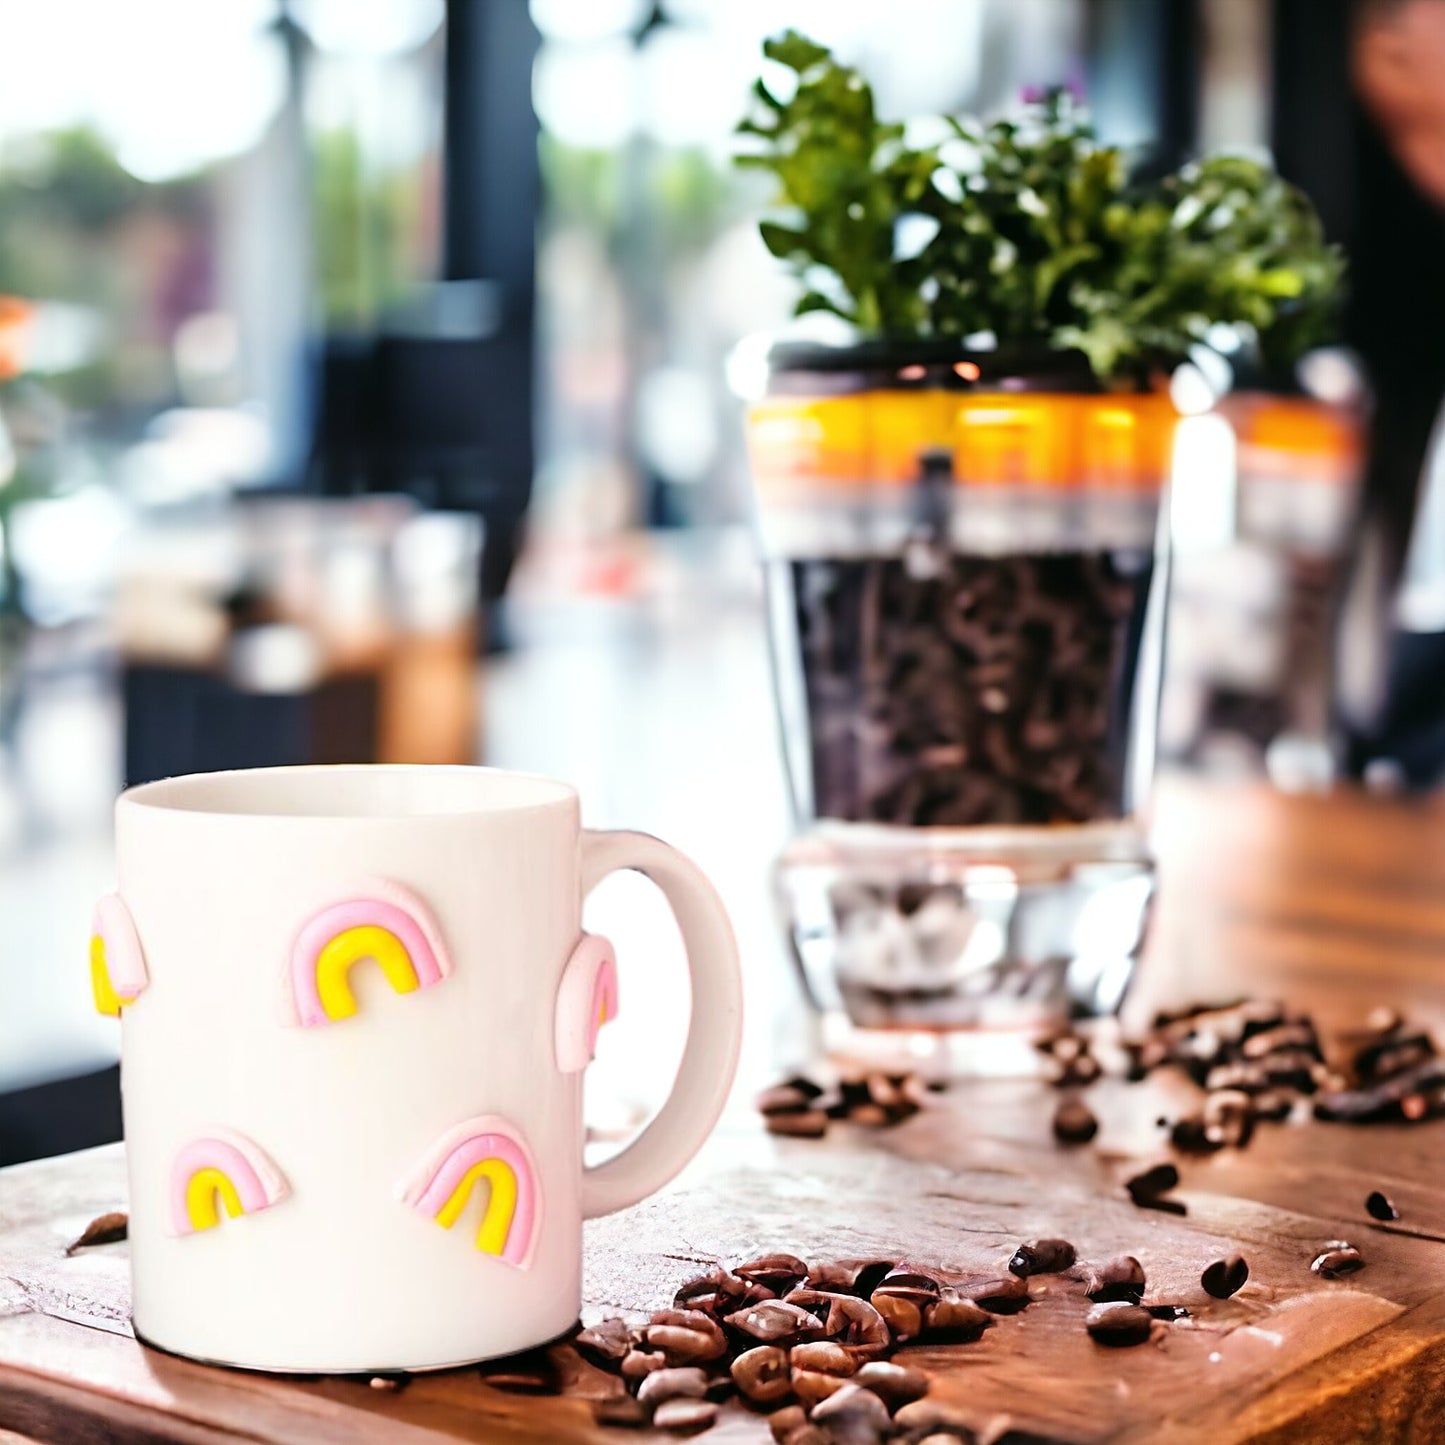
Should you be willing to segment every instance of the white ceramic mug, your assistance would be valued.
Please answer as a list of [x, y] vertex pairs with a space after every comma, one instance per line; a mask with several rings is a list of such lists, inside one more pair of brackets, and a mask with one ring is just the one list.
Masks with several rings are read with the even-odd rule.
[[[534, 1346], [565, 1332], [579, 1312], [582, 1220], [628, 1206], [662, 1186], [694, 1154], [716, 1121], [734, 1073], [740, 1039], [741, 991], [735, 944], [722, 904], [702, 873], [669, 846], [643, 834], [582, 831], [576, 794], [561, 782], [481, 768], [349, 766], [245, 771], [174, 778], [129, 790], [117, 803], [118, 892], [98, 905], [90, 959], [98, 1007], [120, 1015], [135, 1328], [143, 1340], [178, 1353], [235, 1366], [308, 1372], [424, 1369], [470, 1362]], [[638, 1140], [598, 1168], [583, 1168], [582, 1077], [598, 1027], [618, 1010], [611, 947], [581, 931], [582, 898], [615, 869], [640, 870], [661, 888], [680, 925], [691, 973], [692, 1018], [674, 1093]]]

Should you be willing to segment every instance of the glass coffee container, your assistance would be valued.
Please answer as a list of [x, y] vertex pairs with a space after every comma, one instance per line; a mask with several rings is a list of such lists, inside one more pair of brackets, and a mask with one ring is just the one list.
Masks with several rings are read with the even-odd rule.
[[1082, 357], [880, 345], [774, 347], [768, 395], [750, 411], [749, 438], [767, 583], [777, 702], [797, 830], [774, 874], [783, 924], [814, 1004], [853, 1031], [1044, 1027], [1117, 1009], [1137, 960], [1155, 877], [1140, 818], [1153, 766], [1167, 564], [1159, 502], [1171, 455], [1174, 413], [1163, 395], [1101, 391]]

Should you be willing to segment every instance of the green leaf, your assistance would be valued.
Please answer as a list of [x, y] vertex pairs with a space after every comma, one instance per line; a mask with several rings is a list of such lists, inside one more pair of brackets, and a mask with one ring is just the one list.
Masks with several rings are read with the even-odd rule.
[[763, 221], [759, 228], [762, 240], [770, 253], [780, 259], [788, 259], [802, 249], [807, 238], [807, 231], [797, 231], [775, 222]]
[[828, 48], [809, 40], [794, 30], [788, 30], [781, 38], [764, 42], [764, 56], [800, 73], [831, 59], [831, 53]]

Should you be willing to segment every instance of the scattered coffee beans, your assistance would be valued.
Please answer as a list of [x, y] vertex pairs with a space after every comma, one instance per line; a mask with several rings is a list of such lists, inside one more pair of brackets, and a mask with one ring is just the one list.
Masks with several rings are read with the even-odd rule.
[[748, 1400], [761, 1405], [766, 1405], [789, 1399], [792, 1395], [789, 1354], [780, 1347], [767, 1345], [745, 1351], [734, 1360], [731, 1367], [731, 1375], [741, 1394]]
[[990, 1313], [1007, 1315], [1016, 1313], [1028, 1305], [1031, 1298], [1025, 1278], [1010, 1275], [1004, 1277], [981, 1282], [969, 1289], [968, 1293], [975, 1303]]
[[1399, 1211], [1392, 1201], [1382, 1192], [1377, 1190], [1370, 1193], [1365, 1202], [1366, 1209], [1372, 1218], [1379, 1221], [1395, 1221], [1400, 1219]]
[[856, 1439], [866, 1431], [878, 1438], [891, 1433], [892, 1423], [887, 1406], [877, 1394], [858, 1385], [845, 1382], [812, 1410], [812, 1420], [847, 1439]]
[[1188, 1211], [1182, 1202], [1164, 1197], [1178, 1185], [1180, 1176], [1176, 1167], [1169, 1163], [1160, 1163], [1125, 1181], [1126, 1188], [1134, 1204], [1138, 1207], [1181, 1215]]
[[1021, 1278], [1039, 1274], [1058, 1273], [1068, 1269], [1074, 1264], [1076, 1256], [1074, 1247], [1069, 1241], [1058, 1239], [1042, 1239], [1020, 1245], [1007, 1264], [1010, 1272]]
[[765, 1090], [754, 1100], [768, 1132], [791, 1137], [822, 1138], [832, 1122], [841, 1121], [872, 1128], [888, 1127], [902, 1122], [917, 1113], [930, 1087], [916, 1075], [878, 1073], [845, 1078], [831, 1088], [797, 1075]]
[[1311, 1270], [1325, 1278], [1336, 1278], [1359, 1271], [1366, 1263], [1357, 1248], [1343, 1241], [1332, 1241], [1312, 1260]]
[[621, 1360], [629, 1353], [632, 1343], [631, 1331], [624, 1320], [615, 1317], [604, 1320], [600, 1324], [581, 1331], [574, 1337], [573, 1344], [586, 1356], [603, 1365], [613, 1364]]
[[994, 1317], [973, 1301], [965, 1298], [951, 1288], [944, 1291], [939, 1299], [925, 1306], [923, 1317], [923, 1336], [930, 1340], [959, 1342], [976, 1339], [984, 1330], [993, 1326]]
[[1201, 1276], [1201, 1285], [1208, 1294], [1217, 1299], [1226, 1299], [1238, 1292], [1249, 1278], [1248, 1264], [1241, 1255], [1236, 1253], [1208, 1264]]
[[854, 1383], [876, 1394], [891, 1412], [925, 1396], [929, 1387], [929, 1378], [922, 1371], [890, 1362], [870, 1361], [862, 1366], [854, 1377]]
[[789, 1346], [800, 1342], [806, 1337], [816, 1337], [823, 1333], [823, 1322], [798, 1305], [778, 1300], [766, 1300], [729, 1316], [726, 1323], [734, 1329], [764, 1343], [777, 1343]]
[[1126, 1303], [1104, 1303], [1093, 1306], [1086, 1317], [1085, 1326], [1090, 1336], [1099, 1344], [1114, 1347], [1134, 1346], [1146, 1342], [1150, 1337], [1154, 1320], [1149, 1311], [1137, 1305]]
[[125, 1212], [113, 1211], [101, 1215], [90, 1222], [78, 1238], [66, 1246], [65, 1255], [70, 1258], [79, 1250], [127, 1240], [128, 1234], [128, 1216]]
[[1084, 1266], [1082, 1272], [1086, 1293], [1090, 1299], [1097, 1303], [1122, 1301], [1135, 1304], [1140, 1302], [1146, 1283], [1145, 1271], [1136, 1257], [1121, 1256], [1098, 1265]]
[[1098, 1131], [1098, 1120], [1085, 1103], [1076, 1098], [1067, 1098], [1060, 1102], [1055, 1112], [1052, 1127], [1055, 1138], [1062, 1143], [1071, 1144], [1087, 1143], [1094, 1138]]
[[621, 1394], [594, 1401], [592, 1406], [593, 1416], [597, 1424], [617, 1428], [641, 1429], [647, 1426], [649, 1419], [648, 1411], [631, 1395]]
[[649, 1374], [642, 1379], [637, 1391], [637, 1398], [644, 1405], [656, 1405], [669, 1400], [684, 1398], [701, 1399], [707, 1394], [708, 1379], [704, 1370], [698, 1367], [662, 1368]]
[[677, 1433], [695, 1433], [709, 1428], [715, 1423], [719, 1406], [707, 1400], [674, 1398], [659, 1405], [652, 1417], [652, 1422], [655, 1427]]

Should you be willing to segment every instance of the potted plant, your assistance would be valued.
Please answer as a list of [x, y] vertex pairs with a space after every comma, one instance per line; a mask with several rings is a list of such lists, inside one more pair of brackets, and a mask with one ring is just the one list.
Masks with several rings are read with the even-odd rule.
[[878, 116], [867, 80], [794, 31], [764, 48], [795, 82], [787, 96], [757, 82], [738, 161], [776, 177], [782, 209], [761, 224], [762, 240], [801, 280], [798, 313], [829, 312], [848, 328], [849, 344], [775, 346], [769, 394], [751, 408], [749, 438], [769, 585], [776, 684], [798, 832], [777, 873], [786, 926], [816, 1003], [865, 1027], [942, 1029], [1112, 1011], [1121, 1000], [1141, 938], [1154, 879], [1141, 819], [1153, 758], [1168, 552], [1159, 506], [1174, 441], [1174, 414], [1161, 378], [1225, 326], [1287, 354], [1323, 330], [1342, 270], [1307, 200], [1256, 160], [1220, 155], [1146, 182], [1119, 148], [1099, 143], [1075, 99], [1060, 91], [992, 122], [942, 116], [927, 141]]

